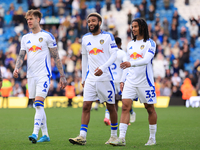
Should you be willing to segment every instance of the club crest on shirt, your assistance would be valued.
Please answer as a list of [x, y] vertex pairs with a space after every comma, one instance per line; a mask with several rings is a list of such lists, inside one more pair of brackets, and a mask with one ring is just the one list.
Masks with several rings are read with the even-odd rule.
[[141, 45], [140, 49], [142, 50], [144, 47], [144, 45]]
[[39, 39], [39, 42], [42, 42], [43, 40], [43, 38], [41, 36]]
[[100, 44], [103, 44], [104, 42], [104, 40], [102, 38], [100, 41]]

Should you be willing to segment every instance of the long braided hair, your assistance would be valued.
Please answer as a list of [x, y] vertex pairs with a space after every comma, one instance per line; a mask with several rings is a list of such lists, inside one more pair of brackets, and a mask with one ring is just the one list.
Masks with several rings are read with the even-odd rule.
[[[133, 22], [137, 22], [139, 26], [139, 33], [140, 35], [144, 35], [144, 40], [142, 41], [146, 42], [149, 38], [149, 35], [148, 26], [145, 20], [141, 18], [137, 18], [132, 21]], [[133, 35], [133, 32], [131, 32], [132, 36], [132, 38], [135, 42], [137, 37]]]

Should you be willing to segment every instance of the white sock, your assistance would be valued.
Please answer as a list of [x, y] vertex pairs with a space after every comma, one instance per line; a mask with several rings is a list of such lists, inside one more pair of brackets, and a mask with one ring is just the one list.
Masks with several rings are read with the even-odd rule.
[[105, 118], [110, 119], [110, 115], [108, 109], [106, 109], [105, 114]]
[[85, 138], [86, 138], [87, 132], [83, 130], [80, 130], [80, 136], [84, 137]]
[[111, 130], [111, 136], [117, 137], [117, 130]]
[[34, 121], [34, 127], [33, 134], [36, 134], [38, 138], [38, 134], [41, 126], [42, 119], [44, 114], [44, 107], [40, 106], [36, 106], [35, 110], [36, 108], [36, 111]]
[[155, 140], [156, 139], [155, 135], [156, 135], [157, 128], [157, 124], [153, 124], [155, 125], [149, 125], [150, 137], [148, 138], [153, 138]]
[[46, 120], [46, 115], [45, 110], [43, 116], [43, 117], [41, 125], [42, 135], [44, 136], [45, 134], [48, 138], [49, 137], [48, 132]]
[[[187, 99], [185, 104], [187, 108], [190, 106], [190, 101], [188, 100]], [[193, 106], [192, 105], [192, 107], [193, 107]]]
[[124, 123], [120, 123], [119, 127], [120, 133], [119, 138], [121, 138], [125, 139], [126, 133], [128, 126], [128, 125]]

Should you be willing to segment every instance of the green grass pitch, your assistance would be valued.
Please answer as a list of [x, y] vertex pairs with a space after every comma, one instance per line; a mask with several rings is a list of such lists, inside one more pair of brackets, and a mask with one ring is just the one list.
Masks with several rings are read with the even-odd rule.
[[[110, 127], [104, 125], [103, 121], [105, 108], [99, 108], [98, 112], [92, 109], [90, 122], [88, 128], [87, 139], [87, 143], [85, 146], [73, 145], [67, 140], [71, 137], [76, 137], [79, 133], [81, 122], [81, 116], [82, 108], [49, 108], [45, 109], [47, 116], [47, 125], [51, 141], [46, 143], [41, 143], [33, 144], [28, 140], [28, 136], [32, 134], [35, 109], [31, 108], [23, 109], [0, 109], [0, 150], [105, 150], [110, 149], [108, 150], [116, 149], [114, 150], [132, 149], [147, 150], [151, 149], [160, 150], [189, 150], [193, 149], [196, 150], [200, 149], [200, 108], [186, 108], [181, 106], [177, 107], [171, 107], [165, 108], [156, 108], [158, 117], [157, 128], [157, 133], [156, 137], [157, 141], [157, 145], [148, 147], [144, 146], [148, 139], [149, 135], [148, 118], [146, 110], [143, 108], [135, 108], [136, 116], [136, 122], [131, 124], [128, 128], [126, 139], [126, 146], [120, 147], [103, 144], [110, 138]], [[121, 108], [119, 108], [118, 117], [119, 119], [121, 114]], [[39, 136], [41, 138], [41, 130]]]

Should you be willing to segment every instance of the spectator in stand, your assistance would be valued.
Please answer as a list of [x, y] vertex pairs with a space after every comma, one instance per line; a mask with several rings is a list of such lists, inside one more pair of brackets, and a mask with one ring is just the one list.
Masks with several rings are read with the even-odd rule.
[[127, 15], [128, 21], [128, 25], [131, 25], [132, 19], [132, 14], [130, 9]]
[[175, 86], [172, 87], [172, 92], [171, 96], [174, 97], [182, 97], [182, 92], [181, 92], [179, 87]]
[[1, 3], [0, 6], [0, 16], [4, 16], [4, 11], [5, 11]]
[[20, 83], [15, 83], [14, 87], [13, 88], [13, 96], [16, 97], [24, 97], [25, 96], [21, 87], [19, 84]]
[[148, 19], [151, 21], [155, 20], [154, 19], [155, 10], [153, 5], [151, 4], [149, 7], [148, 13], [149, 17]]
[[175, 57], [176, 58], [178, 58], [180, 49], [179, 46], [179, 42], [177, 42], [173, 45], [175, 46], [171, 49], [173, 54]]
[[110, 16], [108, 19], [108, 27], [110, 31], [112, 31], [116, 25], [115, 19], [111, 13]]
[[88, 31], [87, 25], [87, 21], [86, 20], [82, 20], [81, 31], [81, 36], [79, 37], [81, 37], [87, 33]]
[[146, 19], [146, 15], [145, 17], [146, 13], [145, 9], [142, 3], [141, 5], [140, 3], [139, 7], [140, 17], [144, 19]]
[[9, 7], [9, 11], [11, 16], [13, 16], [15, 10], [14, 3], [11, 3]]
[[4, 17], [4, 22], [6, 26], [10, 26], [12, 22], [12, 14], [11, 16], [10, 11], [7, 11], [5, 16]]
[[173, 86], [175, 86], [179, 87], [181, 82], [181, 78], [179, 77], [177, 72], [175, 72], [171, 79]]
[[155, 9], [156, 11], [156, 0], [150, 0], [152, 5], [153, 5]]
[[160, 92], [160, 96], [171, 96], [171, 92], [170, 81], [168, 79], [164, 79], [163, 83], [161, 85]]
[[197, 36], [198, 38], [198, 32], [199, 30], [197, 25], [195, 21], [192, 21], [192, 24], [189, 28], [191, 41], [190, 41], [192, 45], [196, 46], [195, 45], [195, 43]]
[[71, 43], [71, 48], [73, 52], [73, 55], [77, 56], [80, 52], [81, 48], [81, 44], [79, 43], [79, 39], [80, 38], [76, 37], [75, 41], [72, 45]]
[[164, 0], [164, 6], [166, 10], [168, 10], [170, 6], [170, 0]]
[[184, 70], [184, 62], [185, 64], [184, 59], [185, 59], [183, 55], [183, 51], [179, 51], [179, 57], [178, 55], [179, 63], [179, 68], [183, 70]]
[[72, 15], [74, 15], [78, 12], [79, 14], [80, 6], [79, 8], [80, 3], [79, 0], [73, 0], [72, 5]]
[[2, 16], [0, 14], [0, 35], [4, 34], [3, 33], [4, 20]]
[[111, 1], [110, 0], [106, 0], [106, 10], [109, 11], [111, 10]]
[[178, 27], [179, 23], [179, 15], [177, 10], [175, 10], [173, 14], [173, 19], [175, 19]]
[[187, 34], [186, 29], [183, 25], [181, 28], [180, 35], [181, 40], [187, 39], [186, 38]]
[[95, 9], [97, 13], [101, 14], [101, 6], [99, 1], [97, 1], [95, 7]]
[[200, 69], [200, 62], [198, 58], [194, 63], [194, 67], [192, 71], [193, 74], [196, 79], [197, 79], [200, 74], [199, 75]]
[[66, 4], [62, 1], [64, 0], [59, 0], [57, 4], [56, 3], [56, 7], [58, 7], [58, 14], [59, 16], [63, 16], [65, 14], [65, 10]]
[[65, 96], [65, 90], [60, 88], [61, 86], [61, 84], [59, 83], [57, 83], [57, 87], [55, 89], [54, 87], [53, 96]]
[[81, 20], [86, 20], [87, 10], [87, 6], [84, 1], [82, 1], [80, 7], [81, 8], [80, 13]]
[[136, 12], [133, 19], [131, 20], [138, 18], [142, 17], [141, 16], [140, 12], [138, 7], [136, 7]]
[[186, 78], [181, 86], [182, 98], [182, 99], [187, 101], [185, 103], [186, 107], [189, 107], [190, 106], [189, 101], [189, 100], [192, 95], [193, 87], [191, 83], [191, 80], [188, 78]]
[[175, 25], [176, 24], [172, 24], [171, 29], [171, 35], [170, 35], [173, 40], [177, 40], [178, 38], [178, 31]]
[[33, 3], [36, 8], [36, 9], [40, 8], [41, 4], [41, 0], [33, 0]]
[[168, 18], [164, 18], [163, 23], [164, 35], [166, 35], [168, 38], [170, 34], [169, 31], [169, 23], [167, 19]]
[[158, 76], [162, 78], [166, 77], [165, 76], [165, 72], [164, 61], [164, 55], [163, 57], [162, 53], [159, 52], [156, 56], [154, 60], [153, 58], [153, 67], [154, 77], [157, 78]]
[[[108, 25], [108, 17], [106, 16], [104, 16], [103, 25], [102, 24], [102, 29], [107, 32], [109, 30]], [[86, 23], [87, 23], [87, 22], [86, 21]]]
[[146, 15], [147, 5], [147, 1], [146, 0], [142, 0], [142, 3], [141, 4], [143, 5], [145, 13]]

